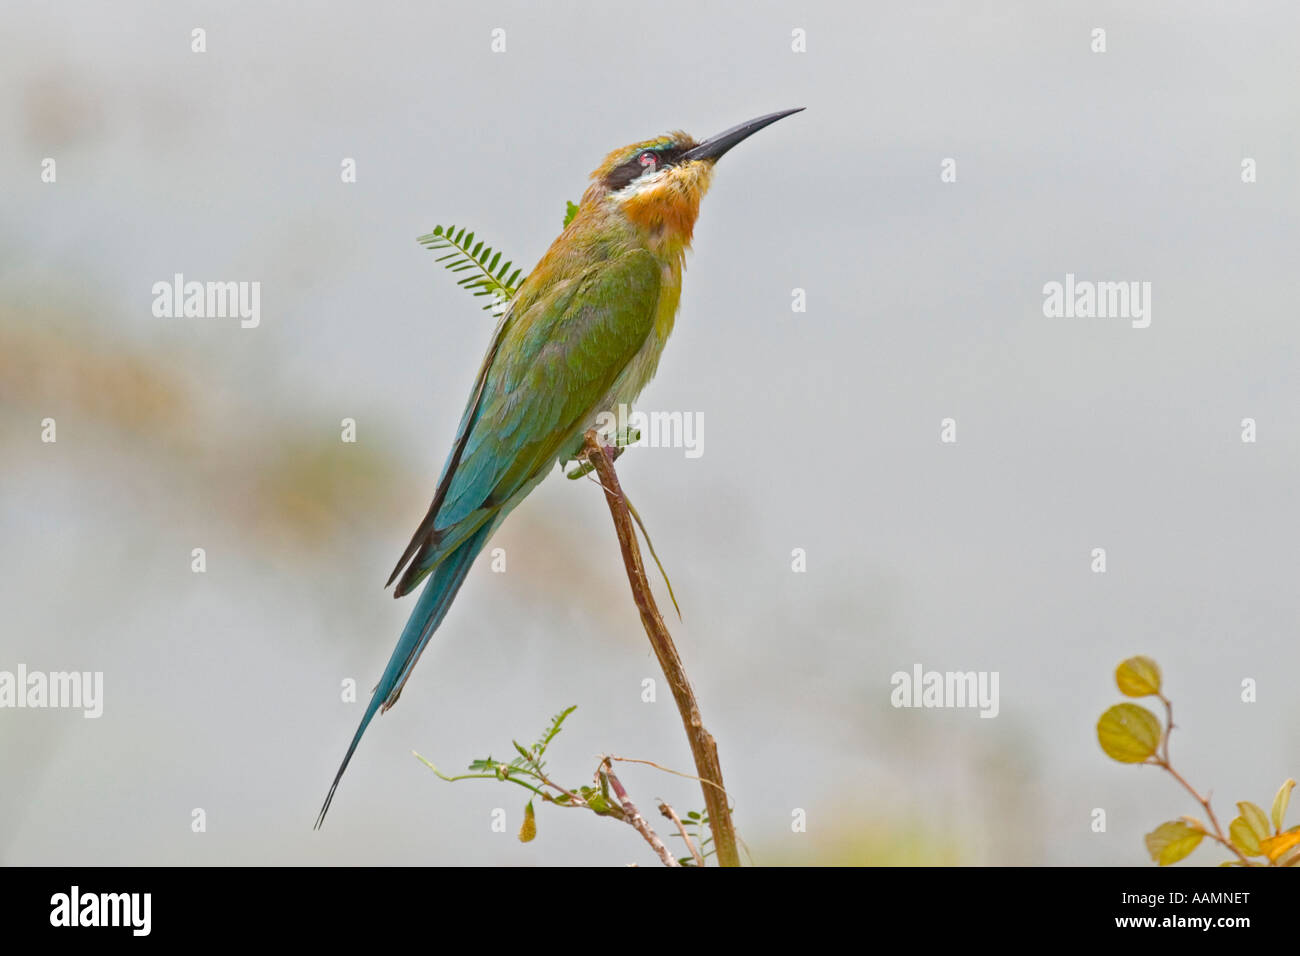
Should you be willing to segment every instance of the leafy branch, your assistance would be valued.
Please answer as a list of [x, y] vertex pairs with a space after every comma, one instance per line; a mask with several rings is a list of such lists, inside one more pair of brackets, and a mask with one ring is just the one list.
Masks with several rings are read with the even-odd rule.
[[[1232, 821], [1225, 835], [1208, 796], [1203, 796], [1173, 767], [1168, 745], [1174, 724], [1171, 701], [1163, 693], [1159, 665], [1150, 657], [1138, 656], [1123, 660], [1116, 670], [1116, 683], [1122, 693], [1133, 698], [1156, 696], [1164, 705], [1166, 719], [1163, 731], [1156, 713], [1134, 703], [1123, 703], [1110, 707], [1096, 725], [1099, 742], [1106, 755], [1119, 762], [1160, 767], [1172, 776], [1204, 809], [1209, 824], [1190, 816], [1161, 824], [1144, 838], [1151, 858], [1163, 867], [1184, 859], [1207, 837], [1237, 857], [1220, 865], [1230, 866], [1300, 866], [1300, 824], [1283, 832], [1282, 827], [1295, 779], [1285, 780], [1274, 798], [1270, 815], [1251, 801], [1237, 802], [1240, 815]], [[1263, 857], [1265, 861], [1254, 861], [1251, 857]]]
[[481, 240], [476, 243], [474, 232], [462, 228], [458, 230], [453, 226], [436, 226], [431, 233], [418, 237], [417, 241], [432, 251], [450, 250], [435, 260], [454, 273], [468, 273], [456, 283], [476, 297], [491, 296], [492, 300], [483, 307], [486, 311], [512, 298], [519, 286], [522, 270], [518, 268], [511, 272], [513, 261], [502, 261], [502, 254]]
[[[476, 241], [475, 233], [463, 227], [458, 230], [454, 225], [444, 227], [439, 224], [431, 232], [417, 238], [418, 242], [432, 251], [447, 251], [435, 260], [454, 273], [468, 273], [456, 283], [476, 297], [490, 296], [492, 300], [483, 306], [484, 310], [490, 310], [509, 301], [518, 289], [524, 276], [518, 267], [511, 272], [513, 261], [502, 261], [502, 252], [496, 251], [482, 240]], [[577, 212], [579, 207], [570, 201], [566, 205], [566, 213], [562, 224], [567, 228]]]
[[[686, 820], [695, 828], [694, 840], [688, 832], [688, 828], [666, 802], [660, 802], [659, 809], [666, 817], [675, 822], [690, 855], [677, 860], [637, 808], [613, 768], [614, 762], [625, 759], [603, 754], [593, 777], [593, 784], [567, 788], [553, 780], [546, 771], [545, 755], [550, 744], [560, 732], [565, 720], [577, 707], [570, 706], [555, 716], [548, 727], [530, 748], [512, 740], [517, 755], [507, 763], [489, 757], [473, 760], [469, 765], [469, 773], [451, 776], [442, 773], [437, 766], [419, 754], [414, 754], [441, 779], [450, 782], [472, 779], [493, 779], [523, 787], [534, 795], [526, 805], [518, 837], [521, 842], [531, 842], [538, 835], [534, 799], [561, 807], [590, 810], [598, 816], [614, 818], [632, 826], [652, 848], [665, 866], [704, 866], [704, 860], [712, 851], [700, 852], [710, 840], [701, 833], [707, 820], [695, 811], [688, 812]], [[648, 761], [631, 761], [656, 766]]]

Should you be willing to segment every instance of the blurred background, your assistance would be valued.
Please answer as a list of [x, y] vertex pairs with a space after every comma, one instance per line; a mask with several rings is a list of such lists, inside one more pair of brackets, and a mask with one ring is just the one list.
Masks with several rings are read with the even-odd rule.
[[[543, 805], [535, 843], [516, 842], [524, 791], [489, 782], [442, 783], [410, 751], [451, 770], [535, 736], [557, 710], [578, 705], [551, 751], [555, 777], [580, 785], [607, 751], [690, 771], [690, 756], [667, 688], [644, 704], [640, 681], [659, 674], [631, 602], [604, 500], [592, 483], [548, 479], [497, 534], [507, 572], [480, 561], [400, 699], [367, 733], [321, 833], [311, 822], [413, 601], [394, 602], [381, 586], [426, 507], [493, 324], [414, 240], [440, 222], [468, 224], [527, 268], [542, 254], [607, 150], [674, 128], [703, 137], [756, 115], [799, 104], [808, 110], [760, 133], [722, 161], [698, 225], [675, 334], [640, 408], [703, 414], [703, 455], [636, 447], [618, 467], [674, 582], [684, 619], [668, 618], [718, 744], [741, 835], [757, 864], [1147, 864], [1143, 833], [1197, 807], [1164, 774], [1111, 763], [1095, 743], [1096, 717], [1118, 699], [1112, 668], [1131, 653], [1157, 657], [1175, 707], [1174, 764], [1215, 799], [1225, 824], [1237, 799], [1265, 804], [1300, 764], [1297, 700], [1300, 218], [1300, 11], [1294, 4], [922, 3], [595, 4], [46, 4], [6, 3], [0, 40], [0, 542], [0, 669], [103, 671], [105, 712], [0, 709], [0, 863], [654, 864], [630, 828]], [[1000, 714], [890, 707], [891, 673], [923, 668], [999, 672]], [[193, 280], [260, 281], [262, 322], [154, 317], [152, 285], [178, 272]], [[1042, 286], [1065, 277], [1152, 283], [1152, 321], [1044, 318]], [[644, 766], [621, 774], [640, 806], [700, 807], [698, 787]], [[1107, 548], [1108, 573], [1090, 572], [1092, 548]], [[357, 420], [357, 443], [340, 442], [341, 419]], [[938, 441], [946, 417], [957, 420], [957, 444]], [[1258, 442], [1240, 441], [1244, 417], [1258, 421]], [[57, 420], [57, 444], [40, 441], [44, 418]], [[956, 159], [957, 183], [939, 181], [944, 158]], [[1242, 680], [1258, 682], [1258, 702], [1241, 703]], [[1257, 160], [1258, 182], [1240, 181], [1245, 157]], [[57, 183], [41, 182], [44, 158], [57, 160]]]

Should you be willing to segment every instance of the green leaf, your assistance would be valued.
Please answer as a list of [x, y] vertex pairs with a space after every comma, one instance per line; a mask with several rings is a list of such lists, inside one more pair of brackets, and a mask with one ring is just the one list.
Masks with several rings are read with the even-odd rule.
[[1271, 810], [1271, 819], [1275, 830], [1280, 832], [1283, 824], [1289, 803], [1291, 793], [1296, 784], [1295, 779], [1288, 779], [1282, 785], [1275, 796]]
[[1245, 818], [1258, 840], [1263, 840], [1271, 834], [1268, 818], [1260, 807], [1248, 801], [1236, 803], [1241, 815]]
[[579, 791], [584, 800], [593, 811], [599, 814], [603, 814], [607, 813], [612, 809], [612, 805], [602, 792], [598, 788], [587, 786], [583, 786]]
[[1097, 726], [1097, 735], [1102, 749], [1114, 760], [1127, 763], [1141, 763], [1156, 753], [1161, 737], [1159, 721], [1152, 712], [1136, 704], [1122, 703], [1111, 707], [1102, 715]]
[[534, 748], [539, 758], [548, 745], [559, 733], [566, 718], [577, 709], [577, 705], [571, 705], [553, 717], [551, 723]]
[[[482, 240], [476, 240], [474, 232], [463, 227], [437, 225], [430, 233], [418, 237], [418, 241], [429, 250], [442, 253], [434, 259], [448, 270], [461, 276], [456, 283], [476, 297], [488, 296], [492, 299], [481, 306], [485, 310], [498, 309], [498, 302], [508, 301], [516, 291], [512, 281], [517, 280], [522, 270], [516, 269], [511, 282], [504, 278], [513, 264], [508, 259], [502, 264], [503, 254]], [[463, 273], [477, 273], [468, 277]]]
[[1249, 821], [1243, 816], [1239, 816], [1230, 823], [1229, 834], [1231, 842], [1247, 856], [1255, 856], [1261, 854], [1260, 841]]
[[571, 201], [566, 201], [566, 211], [562, 227], [566, 229], [576, 215], [579, 207]]
[[1145, 842], [1152, 859], [1162, 866], [1170, 865], [1183, 859], [1199, 845], [1204, 834], [1180, 821], [1171, 821], [1162, 824], [1145, 837]]

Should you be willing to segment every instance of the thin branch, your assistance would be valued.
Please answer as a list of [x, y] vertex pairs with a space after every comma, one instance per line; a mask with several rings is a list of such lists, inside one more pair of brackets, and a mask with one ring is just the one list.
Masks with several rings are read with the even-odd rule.
[[644, 627], [673, 694], [689, 740], [697, 771], [702, 779], [702, 790], [720, 866], [740, 866], [734, 827], [729, 808], [715, 741], [704, 726], [696, 699], [682, 662], [655, 602], [646, 574], [632, 521], [610, 456], [600, 444], [594, 429], [584, 435], [583, 457], [595, 466], [615, 527], [632, 593]]
[[651, 827], [631, 800], [622, 784], [614, 773], [610, 761], [604, 760], [598, 774], [607, 781], [615, 792], [618, 801], [624, 812], [624, 820], [636, 829], [661, 859], [665, 866], [674, 867], [680, 866], [677, 860]]
[[548, 778], [540, 768], [540, 764], [535, 764], [533, 770], [534, 774], [541, 783], [554, 789], [560, 793], [568, 797], [572, 805], [587, 806], [586, 801], [577, 795]]
[[713, 786], [717, 785], [696, 775], [686, 773], [668, 768], [650, 760], [638, 758], [629, 758], [616, 755], [609, 755], [609, 759], [618, 762], [625, 762], [646, 765], [672, 775], [699, 782], [704, 785]]
[[1166, 726], [1162, 749], [1163, 755], [1151, 758], [1149, 762], [1164, 769], [1180, 783], [1187, 791], [1205, 810], [1214, 832], [1206, 834], [1232, 852], [1247, 866], [1254, 865], [1224, 834], [1209, 799], [1203, 796], [1179, 773], [1173, 768], [1169, 753], [1169, 741], [1174, 726], [1171, 701], [1162, 694], [1158, 694], [1166, 709]]
[[1164, 704], [1166, 712], [1166, 724], [1163, 742], [1163, 759], [1165, 764], [1171, 764], [1170, 751], [1170, 740], [1174, 727], [1172, 709], [1172, 701], [1160, 693], [1156, 694]]
[[[622, 499], [636, 523], [665, 584], [679, 620], [682, 620], [681, 610], [669, 577], [663, 564], [658, 556], [648, 531], [638, 512], [627, 495], [623, 494]], [[583, 460], [580, 466], [565, 474], [567, 478], [575, 479], [590, 475], [595, 469], [595, 465], [589, 460]], [[627, 446], [616, 446], [613, 454], [615, 461]], [[601, 484], [598, 480], [587, 478], [595, 484]]]
[[1211, 838], [1232, 852], [1241, 860], [1244, 865], [1251, 866], [1255, 865], [1229, 840], [1225, 837], [1209, 800], [1199, 794], [1197, 790], [1170, 765], [1166, 763], [1160, 758], [1153, 762], [1171, 774], [1206, 811], [1211, 825], [1214, 829], [1214, 833], [1207, 833]]
[[429, 768], [441, 779], [448, 782], [455, 782], [470, 779], [498, 779], [513, 783], [531, 791], [545, 799], [549, 799], [549, 795], [542, 790], [511, 775], [502, 775], [494, 773], [485, 773], [463, 774], [455, 776], [449, 776], [442, 773], [439, 768], [416, 751], [411, 753]]
[[671, 806], [665, 801], [661, 801], [658, 808], [661, 814], [672, 821], [676, 826], [697, 866], [701, 867], [705, 865], [703, 860], [694, 843], [691, 839], [683, 823]]
[[629, 499], [624, 494], [623, 499], [642, 534], [648, 549], [663, 579], [680, 622], [682, 618], [679, 604], [676, 599], [671, 582], [662, 563], [657, 554], [647, 530], [638, 512]]

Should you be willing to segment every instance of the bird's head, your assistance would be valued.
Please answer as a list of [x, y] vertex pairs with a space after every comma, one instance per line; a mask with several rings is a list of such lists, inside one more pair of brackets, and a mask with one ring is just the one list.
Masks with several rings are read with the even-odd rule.
[[795, 108], [761, 116], [700, 142], [679, 131], [614, 150], [591, 175], [591, 184], [583, 195], [581, 209], [611, 208], [647, 233], [653, 239], [679, 247], [689, 244], [701, 199], [708, 188], [714, 166], [719, 158], [737, 144], [759, 130], [801, 109]]

